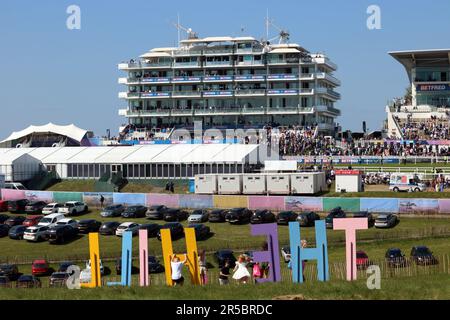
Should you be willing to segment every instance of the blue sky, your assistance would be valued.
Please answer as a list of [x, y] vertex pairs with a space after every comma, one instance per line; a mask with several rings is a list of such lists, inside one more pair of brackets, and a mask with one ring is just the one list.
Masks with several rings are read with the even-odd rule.
[[[118, 77], [125, 75], [116, 68], [119, 62], [133, 58], [156, 46], [174, 46], [178, 34], [172, 24], [179, 12], [182, 24], [195, 30], [201, 37], [218, 35], [250, 35], [260, 38], [265, 35], [264, 20], [267, 8], [276, 24], [290, 30], [292, 42], [296, 42], [313, 52], [325, 52], [340, 66], [336, 76], [342, 81], [340, 106], [343, 115], [337, 121], [345, 128], [361, 131], [361, 122], [366, 119], [369, 129], [379, 129], [385, 117], [384, 107], [390, 98], [402, 95], [409, 82], [403, 67], [386, 53], [393, 50], [450, 48], [450, 0], [423, 1], [419, 0], [350, 0], [318, 0], [314, 1], [294, 0], [262, 1], [229, 0], [224, 2], [200, 0], [183, 1], [175, 0], [170, 1], [130, 0], [126, 1], [46, 0], [32, 1], [14, 0], [2, 0], [0, 4], [0, 107], [1, 113], [0, 138], [5, 138], [12, 130], [19, 130], [31, 124], [39, 125], [49, 122], [60, 124], [74, 123], [83, 128], [94, 130], [97, 135], [103, 135], [108, 127], [114, 135], [123, 121], [116, 111], [126, 105], [116, 95], [125, 88], [117, 84]], [[381, 7], [382, 30], [369, 31], [366, 26], [367, 7], [373, 3]], [[67, 7], [73, 4], [80, 6], [82, 15], [81, 30], [71, 31], [66, 28]]]

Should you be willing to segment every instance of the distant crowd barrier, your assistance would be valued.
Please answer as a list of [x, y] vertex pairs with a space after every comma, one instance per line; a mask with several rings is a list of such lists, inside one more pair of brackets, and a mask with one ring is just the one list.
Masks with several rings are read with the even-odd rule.
[[324, 164], [343, 165], [379, 165], [396, 164], [400, 165], [405, 163], [416, 164], [420, 163], [439, 164], [448, 164], [450, 160], [450, 157], [424, 156], [374, 156], [283, 156], [283, 160], [293, 160], [298, 162], [299, 164], [316, 165]]
[[313, 211], [318, 212], [327, 212], [336, 207], [340, 207], [345, 211], [350, 212], [367, 211], [373, 213], [394, 213], [420, 215], [450, 215], [450, 199], [409, 199], [387, 198], [341, 198], [286, 196], [241, 196], [178, 194], [156, 194], [88, 192], [57, 192], [1, 189], [1, 200], [10, 200], [26, 199], [31, 200], [40, 200], [48, 202], [84, 201], [89, 207], [100, 207], [100, 199], [103, 195], [105, 206], [115, 203], [117, 204], [134, 205], [140, 204], [148, 206], [155, 205], [163, 205], [176, 208], [201, 209], [247, 207], [252, 210], [267, 209], [276, 211], [289, 210], [301, 212]]

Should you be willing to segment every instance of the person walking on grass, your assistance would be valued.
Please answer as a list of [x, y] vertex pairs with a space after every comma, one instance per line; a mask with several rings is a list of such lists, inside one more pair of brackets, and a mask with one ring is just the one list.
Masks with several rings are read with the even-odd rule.
[[183, 286], [184, 282], [184, 278], [182, 275], [182, 269], [187, 260], [187, 257], [185, 253], [184, 257], [184, 261], [180, 261], [180, 259], [176, 254], [172, 256], [171, 263], [171, 277], [174, 284], [174, 286]]
[[248, 263], [246, 258], [244, 255], [240, 255], [234, 269], [233, 279], [237, 280], [239, 284], [244, 284], [248, 283], [249, 280], [251, 275], [247, 269], [247, 265]]
[[203, 285], [207, 284], [207, 271], [206, 252], [205, 250], [202, 250], [199, 255], [198, 258], [200, 273], [200, 281], [201, 285]]
[[227, 285], [229, 284], [230, 268], [230, 262], [228, 261], [226, 261], [224, 265], [220, 270], [219, 279], [219, 284], [222, 285]]
[[101, 195], [100, 198], [101, 209], [105, 208], [104, 207], [104, 203], [105, 199], [103, 195]]

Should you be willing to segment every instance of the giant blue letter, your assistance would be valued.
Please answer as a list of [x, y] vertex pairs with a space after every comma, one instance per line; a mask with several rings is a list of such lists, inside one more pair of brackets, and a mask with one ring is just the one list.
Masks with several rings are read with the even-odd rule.
[[133, 236], [131, 231], [127, 231], [123, 233], [122, 244], [122, 248], [121, 271], [121, 282], [108, 282], [107, 285], [110, 286], [131, 286], [131, 280], [132, 258], [132, 236]]

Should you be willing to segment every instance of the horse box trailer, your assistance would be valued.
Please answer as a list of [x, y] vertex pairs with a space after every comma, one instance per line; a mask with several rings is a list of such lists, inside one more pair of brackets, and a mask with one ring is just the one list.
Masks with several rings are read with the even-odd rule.
[[287, 174], [279, 173], [274, 173], [272, 174], [268, 174], [266, 175], [267, 183], [267, 193], [270, 194], [279, 194], [286, 195], [290, 194], [290, 174], [286, 173]]
[[195, 193], [198, 194], [217, 194], [218, 192], [218, 180], [217, 175], [213, 174], [207, 174], [203, 175], [196, 175], [195, 178]]
[[242, 178], [242, 174], [226, 174], [224, 175], [219, 175], [218, 178], [218, 194], [242, 194], [242, 183], [243, 179]]
[[296, 194], [313, 195], [323, 191], [326, 189], [325, 172], [315, 172], [313, 173], [296, 173], [291, 175], [291, 194]]
[[258, 194], [265, 194], [267, 193], [266, 184], [266, 175], [262, 174], [244, 174], [243, 177], [243, 194], [255, 195]]

